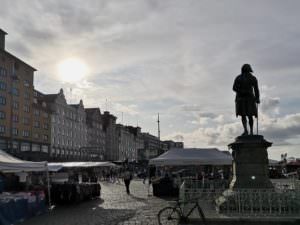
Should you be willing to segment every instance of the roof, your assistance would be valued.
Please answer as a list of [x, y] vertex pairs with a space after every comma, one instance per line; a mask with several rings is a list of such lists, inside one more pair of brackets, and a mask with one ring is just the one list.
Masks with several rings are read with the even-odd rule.
[[49, 169], [51, 171], [57, 171], [61, 169], [62, 168], [81, 168], [98, 167], [116, 167], [116, 165], [110, 162], [61, 162], [57, 163], [48, 163]]
[[100, 108], [85, 108], [85, 111], [91, 113], [99, 111], [100, 113]]
[[35, 162], [27, 161], [16, 158], [1, 150], [0, 151], [0, 171], [4, 173], [15, 172], [21, 172], [40, 171], [46, 171], [47, 169], [47, 162]]
[[0, 28], [0, 33], [5, 34], [3, 35], [7, 35], [7, 32], [6, 32]]
[[37, 71], [37, 69], [36, 69], [25, 62], [12, 54], [3, 49], [0, 48], [0, 52], [1, 51], [10, 56], [11, 57], [12, 57], [22, 63], [30, 68], [34, 71]]
[[46, 102], [54, 102], [56, 98], [57, 98], [59, 94], [46, 94], [42, 97], [44, 98]]
[[215, 148], [184, 148], [186, 149], [178, 148], [173, 148], [156, 158], [149, 160], [149, 164], [160, 166], [171, 165], [232, 165], [232, 156], [225, 153]]

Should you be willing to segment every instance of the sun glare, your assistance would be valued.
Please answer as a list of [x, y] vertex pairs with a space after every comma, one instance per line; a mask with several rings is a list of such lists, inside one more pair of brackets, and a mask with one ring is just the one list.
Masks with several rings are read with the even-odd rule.
[[78, 59], [71, 58], [63, 61], [58, 65], [58, 71], [59, 77], [62, 81], [67, 82], [71, 82], [71, 83], [80, 81], [81, 80], [87, 75], [88, 69], [85, 63]]

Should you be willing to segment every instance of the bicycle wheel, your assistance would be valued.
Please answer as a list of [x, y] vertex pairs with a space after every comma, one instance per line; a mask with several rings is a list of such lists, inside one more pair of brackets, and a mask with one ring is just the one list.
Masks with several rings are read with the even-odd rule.
[[159, 225], [178, 225], [180, 220], [180, 213], [176, 208], [170, 207], [166, 207], [162, 209], [161, 209], [158, 214], [158, 219]]

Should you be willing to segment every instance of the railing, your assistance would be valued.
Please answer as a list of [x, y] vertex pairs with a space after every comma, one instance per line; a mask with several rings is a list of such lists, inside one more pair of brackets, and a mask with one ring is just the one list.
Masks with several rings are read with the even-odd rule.
[[217, 205], [219, 202], [219, 212], [225, 214], [235, 216], [259, 216], [263, 217], [274, 216], [299, 216], [300, 210], [300, 192], [293, 190], [288, 190], [284, 191], [273, 189], [240, 189], [229, 192], [231, 191], [225, 192], [217, 201]]
[[284, 179], [271, 179], [271, 181], [276, 189], [283, 190], [299, 190], [300, 192], [300, 180], [297, 179], [297, 177], [290, 177], [292, 178]]
[[[231, 192], [228, 188], [228, 182], [210, 181], [204, 184], [202, 180], [192, 180], [190, 179], [183, 182], [180, 188], [179, 196], [182, 201], [187, 202], [192, 198], [198, 198], [201, 203], [205, 205], [210, 205], [210, 208], [216, 208], [219, 214], [223, 214], [232, 216], [243, 217], [255, 216], [257, 217], [280, 216], [300, 216], [300, 190], [295, 183], [291, 182], [288, 184], [294, 184], [289, 186], [282, 181], [277, 184], [274, 189], [238, 189]], [[183, 209], [187, 211], [188, 204], [186, 204]]]

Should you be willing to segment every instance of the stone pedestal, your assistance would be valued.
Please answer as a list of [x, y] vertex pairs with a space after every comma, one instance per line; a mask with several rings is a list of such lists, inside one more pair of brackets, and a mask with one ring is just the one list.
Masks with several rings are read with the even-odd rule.
[[[234, 142], [228, 145], [232, 150], [233, 160], [233, 178], [229, 188], [220, 197], [216, 199], [217, 210], [220, 212], [225, 212], [232, 209], [240, 210], [239, 208], [241, 204], [248, 205], [252, 204], [256, 193], [260, 192], [264, 193], [274, 188], [269, 178], [268, 167], [268, 157], [267, 148], [273, 144], [264, 139], [262, 135], [250, 135], [248, 136], [240, 136], [236, 138]], [[255, 206], [254, 209], [258, 210], [261, 206]]]
[[268, 164], [268, 157], [267, 148], [273, 144], [264, 139], [262, 135], [250, 135], [248, 136], [240, 136], [236, 138], [235, 142], [228, 145], [232, 150], [233, 160], [234, 158], [233, 167], [233, 178], [230, 187], [231, 190], [240, 189], [263, 189], [274, 188], [270, 180], [269, 181]]

